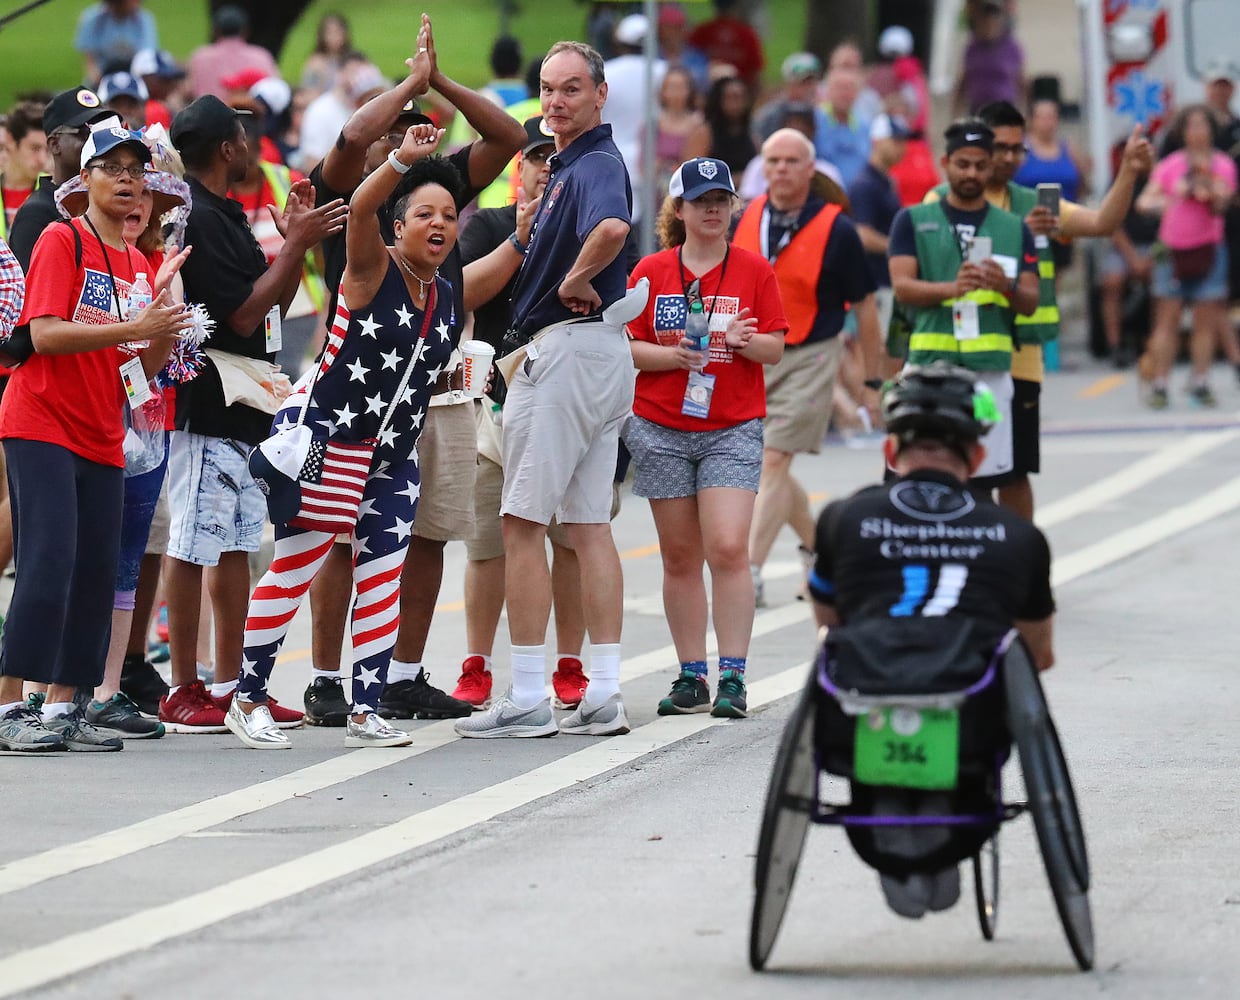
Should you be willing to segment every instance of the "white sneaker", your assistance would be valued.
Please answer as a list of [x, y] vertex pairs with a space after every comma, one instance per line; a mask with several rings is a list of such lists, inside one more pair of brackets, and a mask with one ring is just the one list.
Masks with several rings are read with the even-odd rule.
[[592, 708], [583, 700], [574, 712], [560, 722], [560, 732], [570, 735], [586, 735], [601, 736], [622, 735], [631, 732], [620, 693], [616, 692], [607, 698], [603, 704]]
[[225, 716], [225, 725], [246, 745], [255, 749], [265, 750], [290, 748], [291, 744], [287, 736], [278, 728], [265, 704], [258, 703], [248, 715], [240, 707], [240, 699], [234, 697]]
[[545, 698], [532, 708], [521, 708], [512, 701], [511, 688], [489, 708], [468, 718], [458, 720], [453, 727], [459, 736], [470, 738], [536, 737], [553, 736], [559, 731], [552, 713], [550, 699]]
[[346, 747], [392, 747], [407, 746], [412, 743], [412, 735], [389, 724], [376, 713], [367, 713], [363, 724], [354, 723], [352, 716], [348, 718], [345, 742]]

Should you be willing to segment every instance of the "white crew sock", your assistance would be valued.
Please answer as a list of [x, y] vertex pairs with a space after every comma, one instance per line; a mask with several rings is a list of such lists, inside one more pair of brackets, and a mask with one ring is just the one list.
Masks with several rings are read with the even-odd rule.
[[540, 703], [545, 697], [546, 675], [545, 671], [546, 651], [545, 643], [534, 646], [512, 646], [512, 699], [519, 708], [531, 708]]
[[413, 663], [392, 659], [389, 666], [387, 682], [389, 684], [407, 680], [411, 681], [416, 679], [422, 671], [422, 662]]
[[223, 698], [228, 696], [234, 692], [238, 684], [238, 680], [234, 680], [227, 682], [213, 682], [210, 688], [210, 693], [213, 698]]
[[341, 681], [341, 676], [339, 668], [332, 670], [323, 670], [316, 668], [312, 668], [312, 681], [321, 678], [331, 681]]
[[591, 643], [589, 649], [589, 660], [590, 664], [589, 681], [583, 700], [591, 707], [602, 705], [610, 696], [620, 691], [619, 680], [621, 656], [621, 645], [617, 643], [599, 644]]
[[41, 713], [44, 719], [49, 719], [70, 714], [76, 707], [72, 701], [67, 703], [45, 703], [42, 708]]
[[0, 705], [0, 717], [15, 709], [25, 706], [25, 701], [19, 701], [19, 702]]

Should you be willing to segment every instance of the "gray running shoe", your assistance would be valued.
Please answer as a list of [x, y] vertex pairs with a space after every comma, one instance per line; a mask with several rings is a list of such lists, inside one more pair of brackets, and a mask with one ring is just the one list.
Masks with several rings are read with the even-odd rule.
[[101, 730], [107, 730], [126, 739], [159, 739], [166, 733], [162, 723], [144, 716], [135, 702], [121, 691], [105, 702], [90, 700], [85, 710], [86, 721]]
[[259, 702], [248, 715], [242, 711], [240, 699], [233, 697], [224, 719], [226, 727], [240, 738], [243, 743], [252, 748], [262, 750], [285, 749], [292, 747], [288, 738], [278, 727], [265, 704]]
[[23, 704], [0, 716], [0, 750], [27, 752], [41, 752], [67, 749], [60, 734], [51, 732], [44, 726], [38, 713], [31, 710]]
[[389, 724], [376, 713], [368, 713], [363, 724], [354, 723], [352, 716], [348, 717], [345, 743], [346, 747], [394, 747], [407, 746], [412, 743], [412, 735]]
[[459, 720], [453, 726], [459, 736], [470, 738], [538, 737], [554, 736], [558, 731], [551, 707], [550, 698], [545, 698], [532, 708], [522, 708], [513, 703], [510, 689], [487, 710]]
[[88, 752], [111, 752], [123, 750], [123, 742], [121, 738], [110, 731], [98, 728], [86, 720], [84, 709], [79, 705], [70, 713], [44, 719], [44, 726], [50, 731], [60, 735], [66, 748], [71, 751]]
[[621, 696], [619, 692], [611, 695], [602, 705], [591, 708], [584, 698], [577, 709], [560, 722], [560, 732], [571, 735], [582, 735], [605, 736], [628, 734], [630, 729]]

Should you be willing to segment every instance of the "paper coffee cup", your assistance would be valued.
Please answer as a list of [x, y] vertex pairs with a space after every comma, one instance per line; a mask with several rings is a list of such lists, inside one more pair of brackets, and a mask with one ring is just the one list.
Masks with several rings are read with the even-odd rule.
[[462, 390], [467, 397], [479, 398], [484, 395], [488, 376], [496, 350], [488, 343], [477, 340], [464, 341], [460, 346], [463, 367]]

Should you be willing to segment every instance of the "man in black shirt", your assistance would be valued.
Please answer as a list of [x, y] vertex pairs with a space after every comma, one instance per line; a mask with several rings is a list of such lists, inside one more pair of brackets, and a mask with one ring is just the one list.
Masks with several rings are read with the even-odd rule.
[[[883, 413], [889, 433], [883, 452], [898, 478], [828, 505], [817, 523], [816, 562], [808, 580], [817, 620], [823, 626], [917, 618], [942, 624], [946, 641], [962, 617], [976, 623], [978, 638], [994, 644], [1014, 625], [1025, 641], [1038, 670], [1053, 665], [1050, 553], [1045, 537], [1030, 521], [971, 492], [966, 483], [982, 461], [984, 448], [978, 441], [995, 409], [987, 391], [978, 399], [975, 373], [937, 361], [930, 366], [905, 368], [883, 397]], [[959, 898], [959, 871], [956, 867], [898, 878], [882, 872], [880, 880], [888, 905], [899, 914], [912, 918], [951, 907]]]
[[[418, 511], [402, 577], [400, 625], [380, 712], [386, 718], [455, 717], [468, 714], [471, 708], [429, 685], [421, 661], [441, 583], [444, 546], [449, 539], [465, 539], [472, 521], [472, 492], [476, 447], [473, 401], [448, 399], [430, 409], [418, 446], [423, 479]], [[460, 211], [496, 178], [525, 141], [522, 125], [482, 95], [450, 79], [438, 67], [430, 19], [423, 15], [416, 56], [406, 62], [411, 73], [393, 89], [371, 100], [350, 117], [334, 147], [310, 175], [320, 196], [348, 196], [399, 145], [408, 126], [431, 122], [419, 109], [415, 99], [432, 88], [461, 113], [481, 138], [447, 157], [465, 182], [456, 206]], [[351, 550], [347, 544], [336, 545], [311, 589], [313, 632], [313, 677], [305, 693], [307, 716], [312, 724], [344, 726], [348, 711], [338, 675], [352, 585]], [[460, 249], [455, 246], [438, 272], [453, 285], [455, 319], [451, 335], [458, 341], [466, 313]], [[337, 291], [345, 262], [344, 233], [324, 243], [325, 275], [330, 297], [330, 315], [334, 315]], [[390, 209], [379, 214], [386, 242], [393, 241]], [[399, 185], [388, 204], [393, 205], [404, 192]]]
[[[193, 200], [184, 240], [194, 250], [182, 270], [186, 300], [202, 304], [214, 322], [205, 368], [176, 394], [176, 428], [170, 444], [168, 481], [171, 523], [166, 576], [173, 684], [160, 706], [160, 718], [172, 732], [223, 732], [223, 716], [242, 665], [243, 634], [250, 588], [248, 553], [258, 551], [266, 516], [265, 499], [246, 468], [248, 452], [268, 436], [279, 400], [271, 388], [274, 356], [269, 316], [286, 309], [297, 289], [306, 252], [343, 226], [348, 207], [338, 200], [314, 209], [311, 185], [303, 181], [291, 189], [281, 222], [286, 242], [269, 268], [239, 203], [227, 197], [229, 185], [244, 177], [248, 163], [247, 137], [238, 112], [212, 96], [203, 96], [177, 114], [170, 136], [182, 157]], [[215, 683], [209, 696], [195, 673], [203, 566], [213, 567], [209, 580], [215, 624]], [[301, 714], [273, 708], [278, 721], [299, 725]], [[238, 400], [271, 397], [264, 409]]]

